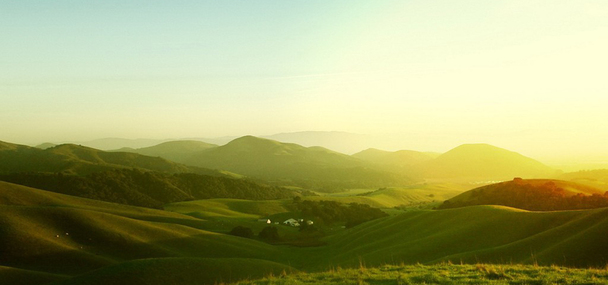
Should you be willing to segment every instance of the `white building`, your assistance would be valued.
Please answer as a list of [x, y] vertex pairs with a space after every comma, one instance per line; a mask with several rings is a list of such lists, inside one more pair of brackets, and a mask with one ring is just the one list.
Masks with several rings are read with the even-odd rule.
[[300, 226], [300, 223], [296, 220], [292, 218], [289, 219], [283, 222], [283, 224], [288, 225], [295, 227], [296, 227]]

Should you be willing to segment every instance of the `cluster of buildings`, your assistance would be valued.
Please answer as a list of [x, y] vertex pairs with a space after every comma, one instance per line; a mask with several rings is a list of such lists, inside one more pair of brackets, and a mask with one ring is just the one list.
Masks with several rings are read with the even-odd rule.
[[[312, 225], [315, 223], [311, 220], [297, 219], [290, 218], [290, 219], [284, 221], [283, 223], [284, 225], [288, 225], [294, 227], [298, 227], [302, 224], [300, 223], [305, 223], [308, 225]], [[258, 219], [258, 222], [263, 222], [269, 224], [273, 224], [273, 222], [269, 219], [266, 218], [262, 219]], [[279, 224], [279, 222], [274, 222], [274, 224]]]

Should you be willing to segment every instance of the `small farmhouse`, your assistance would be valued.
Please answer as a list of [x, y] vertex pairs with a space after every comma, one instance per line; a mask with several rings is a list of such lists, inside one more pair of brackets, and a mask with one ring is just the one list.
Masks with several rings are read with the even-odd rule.
[[258, 222], [263, 222], [267, 224], [271, 224], [273, 222], [269, 219], [258, 219]]
[[289, 219], [283, 222], [283, 224], [288, 225], [295, 227], [296, 227], [300, 226], [300, 223], [296, 220], [292, 218]]

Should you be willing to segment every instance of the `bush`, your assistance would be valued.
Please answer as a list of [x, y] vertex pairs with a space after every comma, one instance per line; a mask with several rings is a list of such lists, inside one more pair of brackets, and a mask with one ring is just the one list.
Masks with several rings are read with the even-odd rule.
[[278, 229], [276, 227], [268, 226], [261, 230], [258, 236], [260, 237], [258, 238], [268, 241], [279, 241], [280, 239], [280, 237], [278, 233]]
[[236, 227], [232, 229], [229, 233], [231, 235], [247, 238], [253, 238], [254, 236], [254, 234], [251, 228], [249, 228], [241, 226], [236, 226]]

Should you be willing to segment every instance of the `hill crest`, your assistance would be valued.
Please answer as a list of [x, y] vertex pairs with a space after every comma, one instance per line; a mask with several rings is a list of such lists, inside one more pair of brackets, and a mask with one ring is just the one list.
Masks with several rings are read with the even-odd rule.
[[444, 202], [440, 207], [441, 209], [454, 208], [477, 205], [499, 205], [534, 211], [565, 210], [599, 208], [608, 206], [608, 192], [604, 193], [600, 189], [577, 183], [568, 181], [548, 179], [527, 179], [515, 178], [513, 180], [484, 186], [473, 189], [456, 196]]
[[487, 144], [463, 144], [441, 155], [425, 164], [423, 168], [426, 177], [435, 178], [451, 178], [464, 177], [500, 180], [510, 179], [514, 177], [541, 177], [553, 174], [554, 170], [538, 161], [515, 152]]

